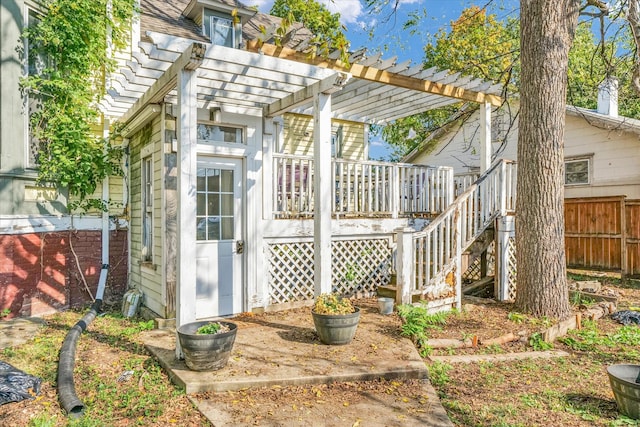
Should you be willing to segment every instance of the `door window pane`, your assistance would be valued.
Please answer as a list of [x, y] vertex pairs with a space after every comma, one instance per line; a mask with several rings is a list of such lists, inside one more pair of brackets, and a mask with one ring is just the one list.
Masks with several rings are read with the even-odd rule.
[[197, 240], [230, 240], [234, 238], [234, 211], [235, 201], [233, 189], [234, 171], [220, 168], [202, 168], [198, 170], [199, 178], [197, 182]]
[[218, 169], [213, 169], [209, 168], [208, 170], [207, 168], [207, 183], [208, 187], [207, 190], [210, 191], [215, 192], [219, 191], [220, 183], [219, 185], [220, 170]]
[[206, 194], [202, 193], [198, 193], [197, 196], [197, 215], [201, 216], [206, 215]]
[[221, 197], [221, 205], [220, 205], [222, 209], [221, 214], [224, 216], [233, 216], [233, 207], [234, 209], [233, 201], [234, 197], [233, 194], [222, 194]]
[[233, 217], [222, 217], [221, 227], [222, 233], [222, 239], [225, 240], [229, 239], [233, 239], [234, 233], [234, 221]]
[[220, 196], [219, 194], [211, 193], [209, 193], [208, 198], [208, 215], [216, 215], [216, 216], [220, 215], [220, 199], [219, 201]]
[[233, 193], [233, 171], [231, 170], [223, 170], [222, 173], [222, 184], [221, 188], [223, 192], [229, 192]]
[[207, 224], [208, 231], [207, 240], [220, 240], [220, 217], [208, 217]]

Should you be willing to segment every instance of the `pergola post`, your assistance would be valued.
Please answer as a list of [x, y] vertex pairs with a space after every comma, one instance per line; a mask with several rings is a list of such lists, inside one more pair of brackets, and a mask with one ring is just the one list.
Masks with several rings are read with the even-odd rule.
[[482, 174], [490, 168], [491, 164], [492, 151], [491, 140], [491, 104], [488, 102], [484, 102], [480, 104], [480, 170]]
[[[177, 100], [178, 108], [177, 127], [178, 145], [177, 149], [178, 167], [178, 186], [177, 197], [178, 201], [177, 266], [176, 321], [176, 329], [182, 325], [196, 320], [196, 193], [197, 159], [197, 76], [196, 70], [182, 69], [177, 74]], [[178, 340], [176, 343], [176, 357], [182, 358], [183, 356]]]
[[331, 234], [332, 180], [333, 174], [331, 168], [331, 95], [320, 92], [314, 95], [314, 204], [314, 294], [330, 293], [332, 288], [331, 283]]

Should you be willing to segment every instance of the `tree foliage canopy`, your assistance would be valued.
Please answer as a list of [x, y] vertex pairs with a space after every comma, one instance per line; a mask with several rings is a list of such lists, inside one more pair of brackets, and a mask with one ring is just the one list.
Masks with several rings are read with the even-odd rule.
[[[507, 90], [513, 90], [518, 73], [517, 55], [519, 50], [518, 23], [517, 19], [508, 19], [504, 22], [498, 21], [495, 15], [488, 14], [486, 9], [473, 6], [464, 10], [458, 19], [451, 22], [449, 29], [441, 28], [425, 46], [423, 63], [425, 68], [435, 67], [440, 70], [447, 70], [503, 84]], [[414, 116], [399, 120], [379, 130], [385, 140], [392, 145], [392, 159], [398, 159], [425, 141], [431, 133], [445, 125], [453, 117], [458, 118], [465, 114], [459, 111], [463, 104], [459, 103], [453, 105], [430, 111]], [[420, 25], [416, 20], [413, 25]]]
[[[443, 28], [433, 35], [430, 42], [424, 47], [424, 68], [435, 67], [500, 83], [505, 87], [504, 94], [507, 99], [517, 97], [520, 74], [520, 38], [519, 18], [511, 17], [499, 20], [496, 14], [477, 6], [471, 6], [463, 11], [458, 19], [450, 23], [449, 28]], [[584, 20], [578, 25], [569, 55], [568, 86], [568, 104], [591, 109], [596, 109], [598, 86], [607, 77], [614, 76], [619, 79], [619, 114], [629, 117], [640, 117], [640, 99], [634, 90], [632, 82], [635, 61], [633, 43], [627, 26], [619, 26], [612, 36], [599, 41], [592, 30], [591, 20]], [[452, 119], [460, 119], [458, 112], [463, 104], [458, 104], [400, 120], [380, 130], [384, 139], [393, 146], [393, 158], [399, 158], [426, 141], [429, 135]], [[419, 21], [413, 21], [411, 25], [419, 25]], [[428, 141], [425, 148], [429, 148]]]
[[121, 153], [96, 134], [100, 126], [97, 105], [105, 90], [105, 80], [116, 65], [111, 52], [126, 46], [134, 12], [134, 0], [42, 0], [41, 5], [42, 17], [24, 30], [24, 37], [27, 42], [24, 51], [30, 64], [40, 64], [36, 73], [32, 72], [21, 81], [22, 90], [40, 105], [30, 115], [31, 134], [39, 142], [38, 167], [38, 181], [42, 183], [53, 183], [67, 188], [70, 195], [78, 197], [80, 201], [70, 205], [69, 209], [91, 206], [105, 208], [102, 202], [88, 198], [105, 177], [120, 172], [119, 161]]
[[340, 22], [338, 13], [332, 13], [322, 4], [315, 0], [275, 0], [270, 12], [271, 15], [277, 16], [282, 18], [287, 22], [300, 22], [315, 35], [315, 42], [321, 52], [329, 52], [333, 50], [346, 51], [348, 46], [348, 42], [344, 33], [344, 28]]

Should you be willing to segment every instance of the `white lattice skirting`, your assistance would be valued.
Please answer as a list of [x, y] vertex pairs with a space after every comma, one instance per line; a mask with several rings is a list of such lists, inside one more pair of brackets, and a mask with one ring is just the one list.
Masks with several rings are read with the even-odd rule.
[[507, 283], [509, 300], [515, 300], [516, 294], [517, 271], [516, 254], [516, 248], [515, 237], [510, 237], [506, 255], [508, 274], [507, 273], [508, 281], [508, 285]]
[[[466, 271], [462, 273], [462, 277], [463, 281], [468, 282], [474, 282], [482, 279], [481, 274], [481, 261], [480, 257], [476, 257]], [[487, 275], [491, 276], [495, 275], [495, 242], [491, 242], [487, 249]]]
[[[362, 294], [373, 294], [378, 286], [389, 285], [393, 251], [391, 237], [387, 238], [361, 239], [354, 240], [342, 239], [332, 241], [332, 291], [345, 295]], [[314, 299], [314, 284], [313, 241], [304, 241], [267, 243], [265, 252], [267, 257], [269, 292], [269, 305]]]

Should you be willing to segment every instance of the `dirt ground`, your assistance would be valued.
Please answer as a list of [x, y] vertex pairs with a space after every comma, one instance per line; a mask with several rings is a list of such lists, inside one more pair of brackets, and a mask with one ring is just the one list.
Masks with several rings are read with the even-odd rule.
[[[108, 339], [108, 333], [101, 330], [101, 323], [108, 320], [98, 320], [82, 338], [77, 352], [81, 371], [76, 378], [79, 394], [86, 396], [95, 394], [95, 390], [86, 389], [83, 383], [88, 371], [98, 373], [102, 386], [92, 384], [88, 387], [113, 387], [124, 395], [128, 388], [138, 388], [143, 394], [162, 393], [152, 410], [142, 408], [138, 413], [131, 413], [131, 408], [119, 410], [99, 406], [105, 404], [95, 400], [89, 404], [97, 406], [89, 411], [93, 419], [101, 420], [107, 425], [121, 426], [138, 425], [165, 425], [198, 426], [209, 424], [185, 395], [176, 391], [164, 373], [160, 384], [146, 386], [144, 382], [145, 374], [136, 377], [136, 381], [117, 381], [123, 372], [131, 368], [133, 358], [145, 369], [158, 369], [135, 335], [128, 336], [125, 343]], [[246, 425], [268, 425], [270, 411], [285, 407], [290, 411], [301, 410], [312, 406], [339, 417], [344, 406], [356, 404], [363, 393], [391, 395], [398, 402], [420, 402], [422, 390], [419, 383], [411, 382], [376, 381], [365, 383], [348, 383], [307, 387], [302, 386], [247, 390], [216, 396], [220, 403], [233, 408]], [[524, 407], [525, 412], [517, 417], [525, 421], [511, 424], [473, 421], [476, 418], [465, 418], [486, 412], [487, 402], [501, 402], [513, 392], [506, 384], [478, 388], [477, 376], [486, 375], [486, 368], [479, 364], [455, 368], [449, 375], [451, 382], [444, 387], [434, 383], [441, 396], [456, 425], [602, 425], [578, 418], [555, 417], [553, 411], [542, 412], [550, 423], [527, 421], [527, 410], [531, 410], [530, 416], [540, 417], [540, 409]], [[494, 338], [508, 332], [519, 333], [535, 329], [538, 325], [527, 321], [517, 322], [508, 319], [513, 307], [509, 304], [472, 301], [463, 313], [449, 317], [446, 325], [432, 331], [431, 337], [464, 339], [474, 335], [482, 339]], [[40, 368], [44, 374], [41, 394], [34, 400], [0, 406], [0, 426], [27, 426], [34, 417], [53, 420], [52, 424], [30, 424], [35, 425], [68, 425], [58, 402], [55, 387], [55, 365], [59, 346], [42, 355], [32, 355], [34, 365], [41, 359], [50, 364]], [[56, 345], [60, 345], [67, 330], [81, 317], [82, 313], [69, 313], [62, 316], [47, 318], [47, 326], [40, 330], [34, 341], [49, 339]], [[603, 373], [597, 372], [598, 381], [584, 385], [605, 413], [615, 414], [615, 403], [607, 384], [602, 383]], [[636, 285], [613, 287], [619, 296], [619, 307], [640, 306], [640, 288]], [[559, 378], [571, 377], [573, 368], [565, 362], [548, 362], [546, 375]], [[308, 308], [286, 312], [251, 315], [252, 320], [274, 321], [279, 316], [309, 316]], [[28, 342], [25, 347], [3, 350], [0, 359], [12, 364], [29, 351]], [[550, 393], [548, 386], [537, 385], [535, 378], [526, 379], [521, 385], [530, 395]], [[383, 326], [390, 336], [399, 336], [401, 321], [394, 313]], [[518, 341], [500, 346], [503, 352], [531, 350], [525, 342]], [[357, 339], [350, 349], [355, 355], [376, 349], [359, 348]], [[367, 309], [375, 309], [375, 301], [371, 299], [356, 302]], [[613, 321], [604, 319], [603, 328], [616, 328]], [[484, 349], [455, 350], [457, 355], [467, 351], [488, 352]], [[347, 423], [341, 425], [376, 425], [365, 423]], [[503, 377], [509, 374], [502, 370], [494, 374]], [[447, 350], [439, 350], [434, 354], [447, 354]], [[314, 336], [305, 336], [300, 339], [318, 339]]]

